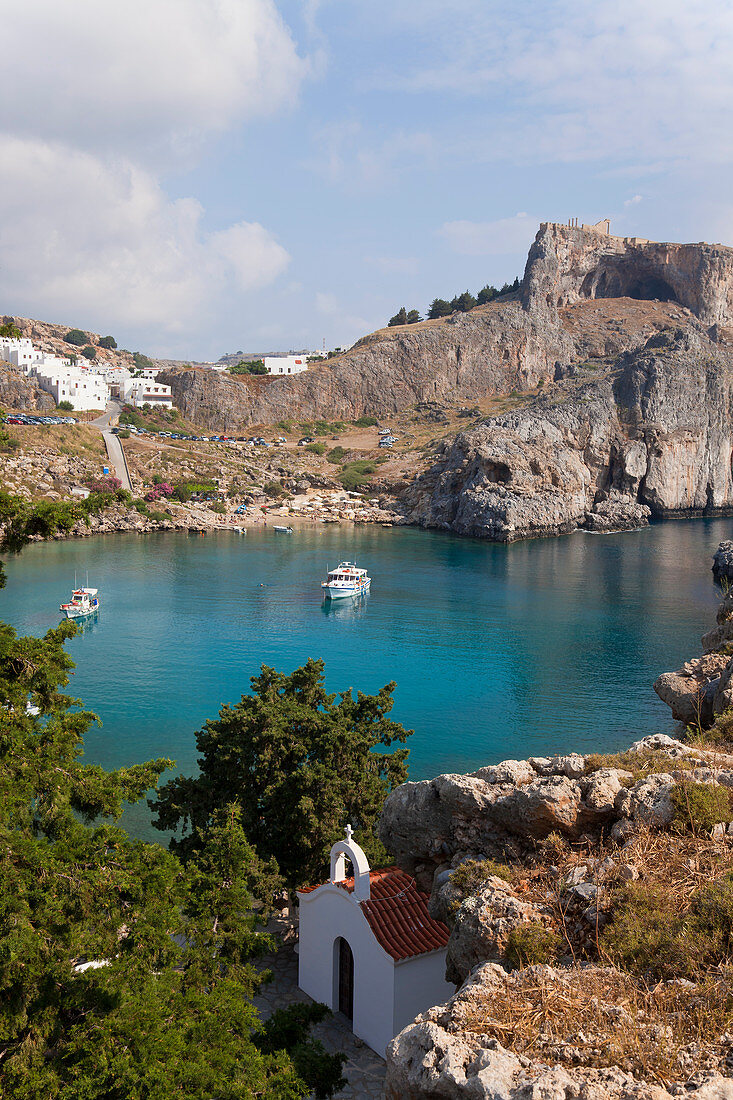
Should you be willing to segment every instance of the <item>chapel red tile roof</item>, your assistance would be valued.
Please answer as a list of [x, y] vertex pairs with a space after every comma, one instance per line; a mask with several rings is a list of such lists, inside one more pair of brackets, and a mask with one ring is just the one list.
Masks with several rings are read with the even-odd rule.
[[[414, 878], [399, 869], [370, 871], [371, 899], [359, 904], [378, 942], [392, 958], [398, 961], [443, 948], [448, 944], [449, 930], [443, 923], [433, 919], [428, 913], [428, 896], [418, 890]], [[350, 893], [354, 890], [354, 878], [350, 877], [336, 884]], [[309, 893], [319, 887], [305, 887], [300, 889], [299, 893]]]

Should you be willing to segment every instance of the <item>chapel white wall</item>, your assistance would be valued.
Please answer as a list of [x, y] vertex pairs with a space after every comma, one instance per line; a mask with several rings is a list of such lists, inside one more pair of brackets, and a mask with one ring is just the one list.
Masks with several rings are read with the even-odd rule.
[[417, 956], [395, 963], [395, 979], [393, 1036], [397, 1034], [420, 1014], [435, 1005], [443, 1003], [455, 994], [456, 987], [445, 980], [447, 948]]
[[334, 961], [334, 943], [341, 936], [349, 943], [354, 959], [354, 981], [353, 1032], [383, 1058], [388, 1044], [394, 1036], [394, 962], [377, 941], [360, 907], [343, 888], [327, 884], [310, 894], [300, 896], [299, 947], [299, 987], [316, 1001], [323, 1002], [336, 1012], [338, 1008]]

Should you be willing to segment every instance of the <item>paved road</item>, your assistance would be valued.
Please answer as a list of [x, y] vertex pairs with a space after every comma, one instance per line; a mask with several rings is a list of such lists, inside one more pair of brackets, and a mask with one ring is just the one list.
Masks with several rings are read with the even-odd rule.
[[120, 480], [122, 488], [126, 489], [131, 492], [132, 488], [125, 460], [121, 443], [117, 435], [108, 430], [103, 430], [102, 433], [109, 458], [111, 464], [114, 469], [116, 477]]

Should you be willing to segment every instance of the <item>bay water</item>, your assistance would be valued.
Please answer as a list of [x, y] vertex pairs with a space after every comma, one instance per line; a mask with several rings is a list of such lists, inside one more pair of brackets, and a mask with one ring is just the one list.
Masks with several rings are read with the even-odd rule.
[[[292, 537], [262, 528], [246, 533], [117, 535], [32, 545], [7, 563], [8, 585], [0, 594], [0, 616], [22, 634], [40, 634], [59, 621], [58, 607], [76, 581], [100, 588], [101, 611], [67, 647], [77, 666], [69, 690], [102, 719], [86, 736], [86, 761], [113, 767], [169, 755], [185, 775], [196, 771], [195, 731], [225, 703], [237, 701], [263, 662], [287, 673], [310, 657], [324, 658], [328, 690], [374, 690], [396, 680], [393, 717], [416, 732], [409, 740], [411, 779], [470, 770], [499, 760], [568, 751], [613, 751], [648, 733], [672, 731], [671, 715], [652, 690], [653, 679], [700, 651], [699, 636], [712, 625], [719, 594], [712, 584], [711, 559], [719, 541], [733, 534], [731, 519], [662, 522], [640, 531], [604, 536], [579, 533], [560, 538], [499, 545], [411, 528], [320, 525], [298, 528]], [[359, 601], [323, 602], [319, 585], [327, 570], [345, 558], [369, 569], [372, 591]], [[127, 810], [123, 821], [131, 834], [152, 837], [145, 804]]]

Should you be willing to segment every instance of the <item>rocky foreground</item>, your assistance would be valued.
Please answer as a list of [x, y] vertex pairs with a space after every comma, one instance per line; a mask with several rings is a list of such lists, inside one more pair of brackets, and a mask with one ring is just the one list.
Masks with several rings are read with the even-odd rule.
[[[504, 762], [467, 775], [448, 775], [402, 786], [387, 799], [379, 833], [387, 849], [431, 893], [430, 912], [451, 926], [446, 977], [458, 985], [454, 999], [425, 1013], [395, 1038], [388, 1051], [388, 1098], [448, 1098], [605, 1097], [733, 1096], [733, 1037], [727, 996], [729, 943], [710, 972], [673, 958], [669, 969], [636, 958], [619, 933], [630, 917], [640, 919], [644, 897], [657, 898], [681, 876], [678, 895], [664, 910], [665, 926], [672, 927], [685, 903], [695, 904], [696, 894], [712, 878], [729, 888], [733, 862], [733, 758], [660, 735], [639, 741], [617, 758], [563, 756]], [[716, 822], [688, 823], [683, 801], [714, 789], [722, 793]], [[702, 1037], [694, 1017], [703, 996], [710, 1031]]]
[[[640, 740], [623, 753], [510, 760], [465, 775], [449, 774], [399, 787], [386, 799], [379, 834], [390, 854], [430, 895], [430, 913], [450, 926], [446, 978], [457, 986], [455, 997], [421, 1015], [395, 1038], [389, 1048], [386, 1096], [391, 1100], [439, 1100], [463, 1097], [498, 1100], [642, 1100], [733, 1098], [733, 699], [724, 698], [723, 672], [707, 725], [685, 730], [679, 740], [662, 734]], [[733, 635], [733, 598], [725, 597], [707, 641], [727, 648]]]

